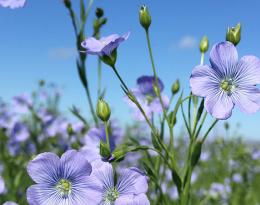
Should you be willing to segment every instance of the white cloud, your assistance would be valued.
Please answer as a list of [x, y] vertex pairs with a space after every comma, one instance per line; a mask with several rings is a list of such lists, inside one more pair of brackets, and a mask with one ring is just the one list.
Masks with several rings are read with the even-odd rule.
[[50, 58], [57, 59], [68, 59], [74, 57], [75, 57], [76, 53], [77, 53], [75, 48], [65, 47], [59, 47], [57, 48], [53, 48], [49, 50], [48, 54]]
[[195, 48], [197, 46], [197, 42], [196, 38], [195, 38], [192, 36], [184, 36], [179, 40], [178, 45], [178, 47], [182, 49], [188, 49]]

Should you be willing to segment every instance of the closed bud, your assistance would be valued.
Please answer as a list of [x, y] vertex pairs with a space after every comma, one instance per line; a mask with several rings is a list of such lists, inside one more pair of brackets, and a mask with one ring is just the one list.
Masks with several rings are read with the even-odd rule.
[[106, 159], [108, 159], [110, 157], [111, 153], [110, 152], [110, 148], [107, 143], [103, 143], [101, 140], [100, 145], [100, 155]]
[[180, 83], [178, 79], [173, 83], [173, 84], [171, 88], [171, 91], [173, 95], [177, 94], [179, 91], [180, 87]]
[[199, 45], [200, 51], [202, 53], [206, 53], [208, 50], [209, 46], [209, 42], [207, 36], [205, 36], [201, 39], [200, 43], [200, 47]]
[[151, 23], [151, 17], [148, 10], [147, 6], [143, 5], [140, 10], [139, 13], [139, 19], [140, 23], [145, 30], [148, 31], [149, 28]]
[[235, 46], [240, 42], [241, 36], [241, 24], [239, 23], [234, 27], [228, 28], [227, 31], [226, 36], [226, 40], [233, 43]]
[[64, 0], [64, 3], [67, 8], [71, 8], [71, 1], [69, 0]]
[[95, 13], [97, 18], [101, 18], [104, 14], [104, 12], [102, 8], [96, 8], [96, 9]]
[[73, 135], [74, 133], [74, 132], [73, 128], [71, 124], [68, 124], [67, 128], [67, 132], [69, 136]]
[[125, 145], [118, 147], [113, 151], [112, 156], [112, 160], [116, 162], [118, 162], [122, 161], [125, 157], [125, 156], [128, 152], [128, 147]]
[[106, 103], [103, 99], [99, 99], [97, 104], [96, 111], [97, 116], [103, 121], [104, 121], [104, 122], [109, 120], [111, 112], [108, 103]]

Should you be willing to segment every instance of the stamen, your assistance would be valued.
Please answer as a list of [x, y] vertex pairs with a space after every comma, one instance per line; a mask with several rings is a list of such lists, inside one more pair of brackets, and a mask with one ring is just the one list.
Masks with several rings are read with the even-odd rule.
[[57, 184], [56, 187], [59, 192], [62, 196], [62, 197], [67, 198], [71, 192], [71, 182], [65, 179], [61, 179]]

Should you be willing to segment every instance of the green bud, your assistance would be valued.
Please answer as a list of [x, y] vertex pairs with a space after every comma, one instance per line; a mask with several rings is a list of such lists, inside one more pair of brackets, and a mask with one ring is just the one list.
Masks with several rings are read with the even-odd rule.
[[110, 157], [111, 153], [110, 152], [110, 148], [107, 143], [103, 143], [101, 140], [100, 145], [100, 155], [105, 158], [106, 158], [106, 159]]
[[147, 7], [148, 6], [143, 5], [142, 7], [141, 5], [141, 8], [139, 12], [139, 19], [140, 23], [144, 29], [148, 31], [149, 28], [151, 23], [151, 17], [149, 13], [149, 11]]
[[240, 42], [241, 36], [241, 24], [239, 23], [234, 27], [228, 28], [227, 31], [226, 36], [226, 40], [233, 43], [235, 46]]
[[170, 112], [170, 114], [168, 115], [168, 119], [171, 127], [175, 127], [174, 126], [176, 123], [176, 115], [174, 115], [174, 111]]
[[171, 91], [173, 95], [177, 94], [178, 93], [180, 88], [180, 83], [178, 78], [173, 84], [171, 88]]
[[99, 99], [96, 107], [96, 113], [99, 118], [103, 121], [104, 121], [104, 122], [109, 120], [111, 112], [110, 109], [109, 105], [102, 99]]
[[124, 145], [122, 146], [120, 146], [115, 149], [112, 154], [113, 161], [118, 162], [122, 161], [125, 157], [125, 156], [128, 152], [128, 146]]
[[194, 148], [191, 158], [191, 166], [194, 167], [198, 162], [200, 158], [202, 146], [202, 141], [197, 141]]
[[105, 55], [101, 57], [100, 58], [104, 63], [112, 67], [114, 67], [116, 62], [117, 56], [117, 51], [116, 49], [110, 54], [112, 55], [108, 56]]
[[95, 13], [97, 18], [101, 18], [104, 14], [104, 12], [102, 8], [96, 8], [96, 9]]
[[71, 8], [71, 1], [69, 0], [64, 0], [64, 3], [67, 8]]
[[69, 136], [73, 135], [74, 133], [74, 132], [73, 128], [71, 124], [68, 124], [67, 128], [67, 132]]
[[209, 46], [209, 42], [207, 36], [205, 36], [201, 39], [200, 43], [200, 47], [199, 45], [200, 51], [202, 53], [206, 53], [208, 50]]

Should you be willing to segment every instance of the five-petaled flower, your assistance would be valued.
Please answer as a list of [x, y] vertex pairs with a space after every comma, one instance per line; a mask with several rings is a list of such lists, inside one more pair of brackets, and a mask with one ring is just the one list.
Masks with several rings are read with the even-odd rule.
[[149, 205], [150, 203], [146, 195], [148, 189], [147, 176], [142, 172], [138, 169], [134, 167], [125, 169], [122, 172], [115, 184], [114, 173], [112, 165], [106, 162], [105, 161], [99, 169], [93, 170], [92, 178], [95, 183], [93, 184], [93, 188], [99, 192], [99, 202], [96, 204], [105, 205]]
[[101, 56], [110, 56], [113, 51], [119, 46], [119, 44], [128, 39], [128, 38], [130, 34], [129, 32], [125, 34], [121, 36], [120, 36], [117, 34], [113, 34], [106, 37], [104, 37], [98, 40], [98, 39], [91, 37], [84, 40], [81, 44], [82, 47], [86, 49], [85, 53], [89, 54]]
[[93, 184], [89, 176], [92, 172], [92, 168], [89, 162], [85, 158], [82, 154], [74, 150], [69, 150], [63, 154], [60, 159], [56, 154], [46, 152], [38, 155], [33, 160], [29, 162], [27, 169], [30, 176], [37, 184], [30, 186], [27, 190], [27, 200], [30, 205], [43, 205], [65, 204], [78, 205], [85, 204], [96, 205], [97, 203], [94, 189], [90, 188]]
[[23, 7], [25, 5], [26, 1], [27, 0], [0, 0], [0, 6], [5, 7], [10, 7], [11, 9], [20, 8], [18, 7]]
[[249, 55], [242, 57], [239, 61], [236, 47], [231, 42], [222, 42], [215, 45], [212, 49], [210, 55], [210, 60], [211, 66], [204, 65], [200, 65], [194, 68], [191, 75], [190, 82], [191, 91], [195, 96], [205, 97], [205, 103], [204, 105], [207, 111], [214, 117], [218, 119], [226, 119], [231, 116], [234, 105], [237, 105], [242, 112], [249, 113], [255, 113], [260, 107], [260, 90], [255, 86], [260, 83], [260, 61], [257, 57]]

